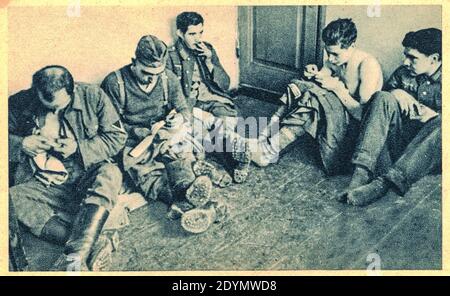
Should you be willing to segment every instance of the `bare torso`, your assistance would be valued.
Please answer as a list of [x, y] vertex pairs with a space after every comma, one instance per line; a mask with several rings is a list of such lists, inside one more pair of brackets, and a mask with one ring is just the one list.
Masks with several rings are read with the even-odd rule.
[[[329, 68], [334, 76], [337, 76], [346, 86], [351, 96], [357, 100], [361, 97], [360, 91], [361, 77], [362, 77], [361, 68], [362, 63], [370, 59], [376, 60], [373, 56], [363, 51], [356, 48], [350, 59], [346, 65], [337, 66], [327, 62], [323, 68]], [[373, 73], [370, 78], [377, 79], [376, 84], [378, 89], [382, 88], [383, 81], [382, 77], [381, 68], [376, 69], [377, 73]]]

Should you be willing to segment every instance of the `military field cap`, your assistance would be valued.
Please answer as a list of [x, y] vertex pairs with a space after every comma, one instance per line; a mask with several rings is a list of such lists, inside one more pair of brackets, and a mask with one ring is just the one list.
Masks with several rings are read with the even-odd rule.
[[155, 74], [159, 74], [164, 70], [167, 58], [167, 47], [165, 43], [156, 37], [152, 35], [146, 35], [141, 38], [138, 43], [135, 53], [136, 59], [143, 65], [148, 67], [148, 72]]

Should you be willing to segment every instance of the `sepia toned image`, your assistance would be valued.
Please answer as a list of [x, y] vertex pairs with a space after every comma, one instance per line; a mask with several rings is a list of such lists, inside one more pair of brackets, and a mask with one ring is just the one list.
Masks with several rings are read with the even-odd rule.
[[345, 270], [379, 273], [391, 270], [443, 270], [442, 198], [442, 5], [318, 5], [226, 6], [86, 5], [75, 0], [58, 6], [15, 5], [13, 0], [7, 9], [7, 57], [9, 214], [9, 271], [264, 271]]

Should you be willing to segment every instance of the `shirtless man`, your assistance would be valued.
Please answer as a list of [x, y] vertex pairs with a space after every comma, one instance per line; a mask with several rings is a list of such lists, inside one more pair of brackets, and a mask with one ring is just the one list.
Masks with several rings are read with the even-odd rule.
[[282, 105], [272, 117], [268, 126], [255, 143], [251, 141], [252, 161], [260, 166], [266, 166], [277, 161], [279, 153], [298, 138], [306, 133], [318, 141], [323, 164], [327, 174], [335, 173], [350, 164], [351, 155], [362, 114], [363, 107], [375, 92], [381, 90], [383, 82], [381, 67], [375, 57], [355, 47], [357, 35], [356, 25], [350, 19], [338, 19], [327, 25], [322, 34], [322, 38], [325, 44], [327, 59], [323, 68], [319, 71], [316, 65], [307, 65], [304, 72], [304, 80], [294, 80], [288, 86], [287, 92], [280, 98]]

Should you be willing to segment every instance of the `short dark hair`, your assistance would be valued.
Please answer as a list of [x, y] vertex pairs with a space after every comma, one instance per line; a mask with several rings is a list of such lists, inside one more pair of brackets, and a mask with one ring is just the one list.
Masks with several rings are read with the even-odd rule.
[[345, 19], [338, 19], [331, 22], [323, 29], [322, 34], [322, 39], [325, 44], [329, 46], [341, 44], [341, 48], [347, 48], [355, 42], [357, 38], [357, 31], [356, 26], [352, 19], [347, 18]]
[[442, 33], [440, 29], [434, 28], [423, 29], [415, 32], [410, 32], [406, 34], [401, 44], [405, 47], [412, 48], [417, 50], [423, 54], [429, 56], [433, 54], [439, 54], [439, 58], [441, 58], [442, 48]]
[[68, 94], [72, 96], [74, 89], [74, 82], [73, 77], [69, 71], [65, 67], [57, 65], [51, 65], [43, 68], [38, 71], [33, 75], [32, 82], [32, 88], [41, 92], [44, 97], [44, 99], [50, 102], [53, 100], [53, 95], [55, 92], [65, 88]]
[[176, 23], [177, 29], [181, 31], [182, 33], [186, 33], [187, 30], [190, 25], [195, 25], [201, 24], [205, 23], [203, 17], [199, 14], [195, 12], [184, 12], [180, 14], [179, 14], [176, 19]]

